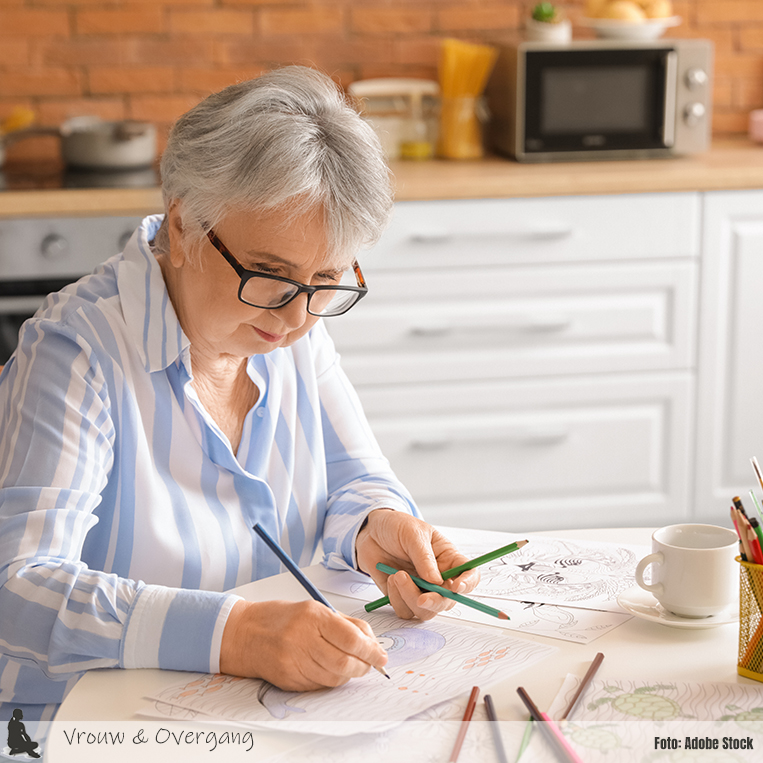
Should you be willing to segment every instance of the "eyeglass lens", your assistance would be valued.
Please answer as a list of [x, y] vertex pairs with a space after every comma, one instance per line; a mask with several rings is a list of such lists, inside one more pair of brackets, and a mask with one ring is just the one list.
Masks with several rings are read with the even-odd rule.
[[[299, 289], [293, 285], [265, 278], [251, 277], [244, 283], [240, 293], [241, 299], [254, 306], [267, 309], [275, 309], [287, 303]], [[312, 314], [323, 315], [333, 315], [343, 312], [353, 305], [361, 296], [356, 292], [338, 289], [321, 289], [310, 295], [308, 309]], [[341, 285], [356, 286], [354, 274], [351, 270], [342, 277]]]

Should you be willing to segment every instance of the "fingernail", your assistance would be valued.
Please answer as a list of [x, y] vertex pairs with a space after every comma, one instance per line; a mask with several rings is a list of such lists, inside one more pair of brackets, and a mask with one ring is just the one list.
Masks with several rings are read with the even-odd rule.
[[458, 593], [462, 593], [466, 591], [467, 587], [466, 583], [462, 580], [458, 585], [457, 591]]

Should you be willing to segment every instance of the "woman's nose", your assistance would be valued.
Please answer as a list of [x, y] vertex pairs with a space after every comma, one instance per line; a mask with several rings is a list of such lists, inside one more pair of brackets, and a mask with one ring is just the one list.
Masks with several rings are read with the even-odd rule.
[[282, 307], [277, 309], [277, 313], [279, 317], [290, 330], [295, 330], [301, 327], [307, 319], [308, 315], [307, 309], [308, 297], [307, 293], [301, 293], [291, 301]]

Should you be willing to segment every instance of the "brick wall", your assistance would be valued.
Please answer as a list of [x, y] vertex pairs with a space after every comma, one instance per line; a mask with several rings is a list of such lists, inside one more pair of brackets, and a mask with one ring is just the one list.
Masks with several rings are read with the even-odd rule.
[[[54, 125], [75, 114], [96, 114], [106, 118], [135, 118], [156, 121], [162, 136], [173, 119], [211, 91], [285, 63], [306, 63], [327, 71], [344, 86], [356, 79], [380, 76], [417, 76], [435, 78], [439, 40], [446, 35], [479, 42], [517, 31], [534, 3], [521, 0], [247, 0], [0, 0], [0, 119], [18, 103], [35, 109], [40, 124]], [[674, 0], [674, 8], [684, 22], [669, 35], [710, 38], [716, 45], [714, 132], [718, 135], [746, 132], [748, 111], [763, 107], [763, 0]], [[56, 154], [55, 139], [45, 138], [11, 147], [10, 158]], [[582, 0], [565, 3], [573, 20], [582, 14]], [[575, 36], [586, 36], [586, 31], [578, 28]]]

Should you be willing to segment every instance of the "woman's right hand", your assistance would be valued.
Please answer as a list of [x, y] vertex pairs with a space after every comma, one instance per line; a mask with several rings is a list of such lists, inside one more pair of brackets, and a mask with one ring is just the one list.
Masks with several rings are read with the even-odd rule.
[[373, 666], [382, 667], [387, 661], [387, 655], [378, 643], [368, 623], [333, 611], [316, 601], [289, 602], [285, 601], [250, 602], [238, 601], [232, 608], [223, 632], [220, 659], [220, 672], [232, 675], [261, 678], [284, 690], [302, 691], [342, 685], [354, 677], [362, 676]]

